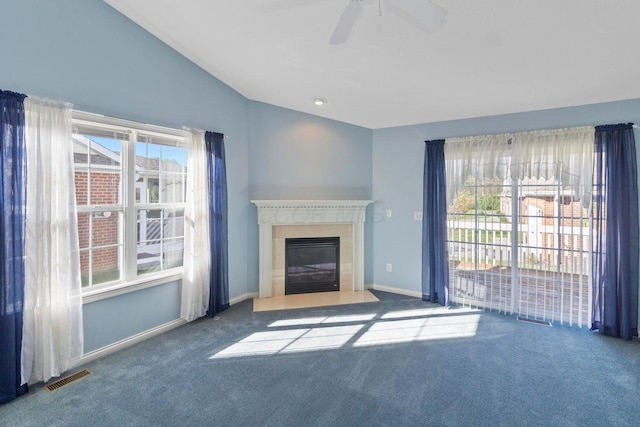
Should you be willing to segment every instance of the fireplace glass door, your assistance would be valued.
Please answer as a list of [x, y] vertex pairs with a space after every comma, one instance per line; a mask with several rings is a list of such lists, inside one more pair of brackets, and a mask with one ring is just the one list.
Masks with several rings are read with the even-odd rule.
[[328, 237], [326, 238], [291, 238], [285, 239], [285, 267], [286, 271], [285, 280], [285, 294], [293, 294], [319, 292], [334, 291], [340, 290], [339, 277], [339, 249], [340, 237]]

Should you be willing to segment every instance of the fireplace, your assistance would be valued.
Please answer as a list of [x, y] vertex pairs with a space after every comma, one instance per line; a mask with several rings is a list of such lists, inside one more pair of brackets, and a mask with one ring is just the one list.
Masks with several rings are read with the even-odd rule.
[[336, 272], [339, 276], [340, 292], [364, 291], [364, 233], [365, 209], [373, 200], [251, 200], [258, 207], [259, 239], [259, 298], [285, 295], [285, 264], [286, 240], [292, 238], [322, 238], [336, 236], [340, 238], [339, 249], [339, 267]]
[[334, 291], [340, 291], [340, 237], [322, 237], [320, 238], [285, 238], [285, 295], [293, 294]]

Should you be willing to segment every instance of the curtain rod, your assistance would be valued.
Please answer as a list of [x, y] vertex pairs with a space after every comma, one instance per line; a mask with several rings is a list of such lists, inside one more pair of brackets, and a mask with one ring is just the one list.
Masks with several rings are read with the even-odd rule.
[[[468, 138], [475, 138], [503, 136], [508, 137], [514, 134], [522, 133], [535, 132], [553, 131], [566, 130], [578, 129], [584, 127], [588, 127], [590, 126], [578, 126], [576, 127], [567, 128], [549, 129], [545, 129], [529, 131], [523, 131], [502, 133], [492, 134], [478, 135], [474, 135], [462, 137], [435, 138], [433, 140], [443, 139]], [[632, 129], [640, 129], [640, 124], [632, 123]], [[427, 140], [423, 142], [428, 142], [432, 140], [428, 140]], [[592, 127], [596, 126], [591, 126]]]
[[[181, 128], [185, 131], [201, 133], [205, 133], [207, 131], [197, 128], [192, 128], [185, 126], [184, 126]], [[222, 133], [223, 137], [226, 139], [230, 136], [221, 132], [216, 132], [218, 133]]]

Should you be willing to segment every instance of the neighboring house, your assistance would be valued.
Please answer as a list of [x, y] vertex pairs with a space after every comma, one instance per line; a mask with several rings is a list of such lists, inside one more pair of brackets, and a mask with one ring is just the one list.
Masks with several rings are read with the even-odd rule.
[[[518, 210], [520, 214], [518, 223], [523, 225], [523, 244], [532, 248], [532, 252], [551, 266], [556, 266], [558, 261], [563, 264], [563, 259], [558, 260], [553, 253], [559, 249], [566, 250], [587, 251], [589, 243], [589, 211], [582, 207], [580, 201], [575, 201], [573, 189], [567, 188], [562, 188], [555, 179], [524, 178], [519, 186]], [[512, 208], [511, 186], [505, 186], [500, 198], [500, 210], [510, 220]]]

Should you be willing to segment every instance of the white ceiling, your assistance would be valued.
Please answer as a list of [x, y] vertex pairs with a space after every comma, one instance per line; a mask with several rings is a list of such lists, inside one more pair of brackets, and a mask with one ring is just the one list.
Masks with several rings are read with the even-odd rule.
[[[448, 11], [447, 22], [437, 30], [428, 32], [409, 17], [400, 13], [393, 3], [403, 0], [367, 0], [345, 44], [335, 46], [327, 43], [348, 0], [104, 0], [109, 4], [202, 68], [250, 99], [309, 113], [374, 129], [387, 127], [636, 98], [640, 98], [640, 0], [432, 0]], [[314, 106], [314, 97], [325, 97], [329, 102], [321, 107]]]

